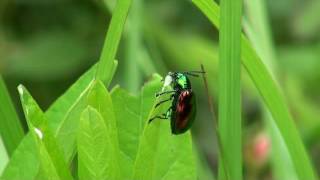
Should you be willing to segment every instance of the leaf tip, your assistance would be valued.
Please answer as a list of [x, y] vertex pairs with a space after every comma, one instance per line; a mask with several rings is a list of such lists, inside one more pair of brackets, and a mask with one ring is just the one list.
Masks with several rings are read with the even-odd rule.
[[25, 87], [21, 84], [20, 85], [19, 84], [17, 88], [19, 93], [21, 96], [22, 96], [25, 91]]

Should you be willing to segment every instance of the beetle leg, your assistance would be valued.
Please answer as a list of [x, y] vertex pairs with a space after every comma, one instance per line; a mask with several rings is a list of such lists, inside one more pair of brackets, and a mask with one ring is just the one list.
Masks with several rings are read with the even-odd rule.
[[172, 106], [169, 108], [168, 108], [167, 112], [162, 114], [163, 115], [159, 115], [154, 117], [148, 120], [150, 121], [147, 123], [151, 123], [153, 120], [158, 119], [169, 119], [171, 112], [169, 111], [172, 111]]
[[155, 108], [156, 108], [160, 105], [164, 103], [173, 99], [174, 95], [171, 95], [171, 97], [169, 99], [163, 100], [156, 104]]
[[165, 114], [161, 115], [162, 116], [159, 115], [154, 117], [150, 119], [149, 119], [148, 123], [151, 123], [153, 120], [158, 119], [167, 119], [169, 118], [165, 116]]
[[173, 91], [168, 91], [157, 93], [156, 92], [156, 97], [158, 97], [165, 94], [174, 93], [177, 91], [175, 90], [171, 90]]

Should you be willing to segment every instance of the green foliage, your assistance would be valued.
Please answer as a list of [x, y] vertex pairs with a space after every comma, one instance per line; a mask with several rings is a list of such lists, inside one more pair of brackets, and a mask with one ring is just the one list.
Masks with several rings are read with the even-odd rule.
[[111, 140], [112, 137], [110, 131], [111, 129], [107, 127], [101, 114], [95, 109], [89, 106], [83, 111], [81, 118], [78, 136], [78, 169], [79, 179], [98, 179], [96, 180], [105, 179], [118, 179], [118, 174], [117, 157], [115, 151], [114, 146]]
[[[0, 1], [0, 70], [7, 83], [0, 81], [0, 180], [67, 179], [155, 179], [241, 179], [284, 179], [316, 179], [317, 175], [310, 162], [306, 149], [315, 165], [319, 164], [319, 150], [320, 124], [318, 120], [319, 108], [319, 41], [318, 0], [303, 1], [299, 0], [268, 1], [260, 0], [244, 0], [245, 9], [243, 19], [244, 31], [248, 38], [240, 34], [241, 0], [220, 0], [221, 12], [215, 0], [192, 0], [200, 12], [187, 1], [104, 0], [100, 1], [83, 0], [74, 2], [49, 1], [45, 3], [38, 1], [16, 3], [9, 1]], [[200, 64], [204, 65], [214, 108], [219, 109], [220, 123], [216, 124], [210, 118], [203, 82], [191, 76], [192, 89], [197, 95], [197, 116], [191, 131], [179, 136], [171, 135], [169, 121], [157, 120], [148, 125], [149, 118], [165, 113], [171, 102], [165, 103], [155, 109], [153, 105], [169, 96], [155, 98], [154, 94], [161, 89], [160, 75], [150, 75], [156, 72], [199, 70]], [[37, 104], [24, 88], [20, 86], [22, 106], [26, 117], [28, 127], [21, 127], [19, 117], [23, 116], [22, 109], [14, 110], [14, 105], [20, 104], [14, 87], [23, 81], [37, 100]], [[241, 83], [241, 112], [239, 102], [240, 64], [238, 60], [240, 48], [243, 67]], [[214, 125], [219, 126], [224, 147], [217, 147], [222, 143], [216, 141]], [[213, 29], [201, 12], [201, 10], [218, 29]], [[63, 94], [64, 90], [80, 76], [81, 77]], [[120, 69], [115, 73], [118, 62], [113, 59], [119, 59]], [[89, 69], [89, 65], [98, 59], [98, 63]], [[109, 93], [111, 81], [116, 85]], [[223, 177], [228, 170], [231, 178]], [[219, 173], [218, 177], [213, 177], [212, 172]], [[266, 12], [272, 17], [267, 21]], [[105, 36], [106, 21], [109, 25]], [[47, 111], [42, 113], [38, 105]], [[193, 150], [193, 144], [197, 145], [197, 150]], [[240, 125], [240, 111], [243, 121]], [[81, 76], [85, 68], [89, 70]], [[23, 128], [29, 131], [24, 135]], [[221, 162], [217, 168], [217, 159]], [[141, 89], [142, 82], [146, 82]]]
[[[85, 88], [82, 102], [84, 106], [74, 106], [80, 109], [85, 106], [81, 112], [72, 110], [72, 115], [79, 118], [80, 122], [73, 119], [66, 119], [67, 123], [61, 122], [61, 127], [68, 126], [79, 126], [79, 128], [69, 127], [72, 131], [67, 131], [65, 128], [58, 130], [66, 140], [63, 142], [56, 141], [57, 137], [54, 137], [49, 126], [45, 116], [25, 89], [21, 86], [19, 89], [23, 105], [31, 134], [28, 134], [13, 156], [4, 174], [3, 179], [44, 179], [51, 177], [58, 179], [71, 179], [63, 156], [58, 147], [65, 149], [74, 147], [67, 144], [66, 142], [73, 143], [73, 133], [77, 134], [78, 156], [78, 171], [80, 179], [121, 179], [129, 179], [133, 177], [136, 179], [175, 179], [179, 177], [184, 177], [184, 179], [196, 179], [195, 160], [193, 153], [190, 133], [180, 136], [173, 136], [170, 131], [169, 122], [156, 121], [150, 125], [146, 122], [154, 113], [153, 107], [156, 102], [154, 95], [161, 87], [160, 81], [161, 77], [155, 75], [153, 80], [144, 86], [139, 97], [132, 96], [120, 88], [115, 88], [112, 93], [111, 97], [101, 82], [94, 81]], [[36, 166], [28, 167], [29, 172], [22, 169], [16, 169], [24, 167], [19, 162], [24, 159], [28, 159]], [[145, 168], [145, 164], [151, 165]], [[115, 102], [114, 109], [112, 100]]]
[[4, 81], [1, 75], [0, 76], [0, 102], [1, 106], [0, 113], [0, 136], [5, 146], [5, 150], [6, 150], [9, 156], [11, 156], [13, 152], [16, 148], [20, 142], [23, 137], [24, 134], [22, 126], [14, 107]]
[[[242, 35], [242, 42], [241, 46], [242, 50], [242, 63], [246, 69], [254, 83], [264, 101], [272, 115], [279, 130], [285, 142], [288, 149], [296, 171], [300, 179], [316, 179], [316, 176], [314, 172], [313, 168], [298, 132], [287, 107], [282, 95], [276, 83], [273, 79], [268, 71], [254, 50], [250, 45], [249, 41]], [[218, 29], [220, 28], [219, 9], [218, 5], [211, 1], [207, 0], [192, 0], [199, 8]]]
[[[33, 99], [29, 93], [21, 84], [18, 88], [22, 104], [27, 121], [28, 127], [34, 142], [35, 142], [37, 151], [35, 152], [38, 157], [40, 161], [40, 169], [37, 175], [37, 179], [45, 179], [49, 177], [53, 179], [64, 179], [68, 180], [73, 179], [69, 171], [65, 162], [61, 151], [58, 146], [53, 134], [49, 128], [48, 123], [43, 112], [41, 110], [37, 104]], [[7, 178], [10, 179], [10, 177]]]

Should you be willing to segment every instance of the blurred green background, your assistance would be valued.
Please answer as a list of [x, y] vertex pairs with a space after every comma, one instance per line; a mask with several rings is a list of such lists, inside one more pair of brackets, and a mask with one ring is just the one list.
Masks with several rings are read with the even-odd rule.
[[[26, 131], [26, 122], [23, 116], [16, 88], [18, 84], [23, 83], [31, 92], [44, 110], [72, 84], [81, 74], [98, 61], [115, 0], [0, 0], [0, 71], [7, 85]], [[169, 71], [200, 70], [200, 63], [204, 64], [208, 75], [210, 90], [217, 93], [212, 94], [216, 110], [217, 108], [218, 32], [189, 0], [135, 0], [131, 8], [128, 19], [118, 53], [119, 66], [112, 85], [119, 84], [133, 93], [137, 93], [144, 82], [150, 78], [151, 74], [156, 72], [164, 76]], [[320, 23], [319, 18], [320, 0], [281, 0], [277, 1], [265, 0], [263, 7], [266, 11], [267, 32], [271, 32], [271, 45], [275, 48], [277, 79], [286, 101], [300, 131], [306, 146], [318, 173], [320, 172], [320, 55]], [[263, 118], [263, 106], [257, 92], [244, 69], [243, 72], [242, 103], [243, 125], [244, 171], [246, 179], [268, 179], [272, 178], [270, 163], [270, 140]], [[216, 172], [217, 166], [217, 144], [215, 139], [214, 126], [208, 107], [203, 83], [201, 78], [192, 80], [195, 91], [198, 96], [198, 113], [196, 121], [192, 130], [195, 144], [199, 151], [200, 156], [207, 162], [210, 169]], [[244, 6], [244, 22], [249, 22], [254, 28], [254, 16], [247, 0]]]

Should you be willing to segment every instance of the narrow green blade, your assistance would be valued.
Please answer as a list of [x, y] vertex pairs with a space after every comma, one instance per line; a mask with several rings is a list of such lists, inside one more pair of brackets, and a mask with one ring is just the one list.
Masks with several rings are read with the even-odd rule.
[[98, 69], [96, 74], [96, 78], [107, 84], [109, 84], [111, 79], [106, 79], [111, 76], [115, 72], [112, 72], [113, 59], [114, 60], [116, 55], [118, 46], [120, 41], [122, 32], [126, 21], [126, 19], [131, 3], [132, 0], [117, 0], [116, 6], [113, 12], [113, 14], [108, 30], [102, 51], [99, 62]]
[[18, 146], [24, 135], [23, 129], [20, 121], [11, 100], [10, 95], [7, 89], [4, 81], [1, 75], [0, 76], [0, 105], [1, 103], [0, 112], [0, 134], [2, 137], [3, 142], [7, 151], [8, 155], [11, 156], [16, 148]]
[[240, 95], [241, 91], [240, 87], [241, 63], [241, 29], [242, 7], [242, 0], [221, 0], [221, 8], [220, 15], [221, 19], [220, 23], [219, 50], [219, 102], [219, 114], [218, 133], [220, 134], [222, 150], [221, 155], [222, 156], [219, 163], [219, 179], [233, 179], [242, 180], [242, 156], [241, 113], [241, 99]]

